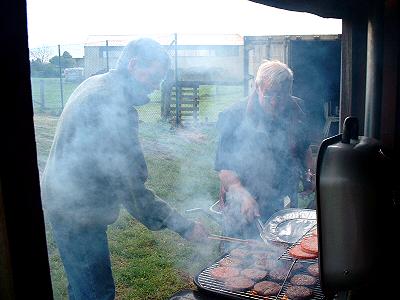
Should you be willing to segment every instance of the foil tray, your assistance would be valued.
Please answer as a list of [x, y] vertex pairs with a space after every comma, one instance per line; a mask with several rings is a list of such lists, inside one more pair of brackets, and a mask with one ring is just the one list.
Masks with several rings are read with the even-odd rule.
[[281, 210], [272, 215], [268, 221], [264, 224], [262, 233], [260, 233], [261, 238], [266, 242], [268, 241], [292, 244], [295, 243], [316, 226], [317, 223], [316, 210], [308, 209], [289, 208]]

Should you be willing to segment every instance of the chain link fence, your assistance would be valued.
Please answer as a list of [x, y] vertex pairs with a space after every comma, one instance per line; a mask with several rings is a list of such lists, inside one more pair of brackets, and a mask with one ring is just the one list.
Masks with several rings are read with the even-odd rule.
[[[228, 72], [211, 65], [207, 60], [212, 57], [219, 59], [219, 63], [242, 69], [243, 59], [239, 50], [232, 55], [229, 63], [223, 55], [217, 55], [221, 50], [211, 46], [207, 45], [208, 49], [203, 46], [193, 46], [189, 49], [179, 45], [178, 35], [174, 34], [156, 38], [163, 44], [170, 56], [172, 62], [168, 80], [162, 84], [160, 89], [153, 92], [150, 96], [151, 102], [144, 106], [138, 108], [141, 121], [148, 123], [164, 121], [177, 125], [187, 122], [215, 122], [219, 111], [226, 104], [243, 96], [243, 81], [237, 75], [235, 79], [226, 79]], [[31, 78], [33, 102], [35, 114], [48, 114], [58, 116], [62, 111], [69, 97], [76, 87], [85, 79], [91, 76], [107, 72], [115, 67], [118, 58], [123, 48], [129, 41], [126, 37], [107, 39], [92, 37], [83, 45], [60, 45], [52, 47], [45, 47], [31, 50]], [[193, 68], [187, 63], [190, 56], [195, 57], [197, 66]], [[242, 45], [236, 45], [230, 47], [226, 46], [224, 51], [233, 52]], [[204, 71], [201, 66], [208, 64], [208, 69]]]

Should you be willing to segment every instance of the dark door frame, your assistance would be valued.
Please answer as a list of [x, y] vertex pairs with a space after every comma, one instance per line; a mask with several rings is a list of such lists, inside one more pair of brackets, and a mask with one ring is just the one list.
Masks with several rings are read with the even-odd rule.
[[37, 162], [33, 118], [28, 41], [27, 37], [27, 16], [25, 0], [2, 0], [0, 5], [1, 23], [0, 30], [3, 42], [0, 48], [0, 56], [2, 60], [2, 99], [0, 103], [0, 139], [1, 143], [0, 168], [0, 293], [0, 299], [53, 299], [44, 223], [40, 194], [39, 177]]
[[[4, 78], [1, 82], [3, 96], [0, 105], [0, 219], [0, 299], [53, 299], [41, 200], [34, 131], [30, 76], [26, 4], [26, 0], [1, 0], [0, 5], [1, 22], [0, 31], [3, 42], [0, 48], [0, 56], [3, 62], [1, 70]], [[392, 153], [398, 167], [398, 157], [400, 150], [400, 120], [399, 81], [400, 75], [399, 0], [385, 1], [384, 5], [365, 10], [361, 5], [379, 3], [384, 1], [283, 1], [272, 0], [268, 1], [255, 1], [274, 6], [284, 5], [286, 9], [309, 12], [327, 17], [343, 18], [343, 40], [345, 44], [342, 50], [341, 115], [342, 119], [351, 113], [361, 117], [365, 114], [365, 103], [369, 103], [368, 114], [376, 114], [378, 106], [380, 116], [371, 119], [364, 117], [369, 128], [366, 132], [381, 138], [387, 149]], [[366, 93], [367, 83], [374, 88], [370, 90]]]

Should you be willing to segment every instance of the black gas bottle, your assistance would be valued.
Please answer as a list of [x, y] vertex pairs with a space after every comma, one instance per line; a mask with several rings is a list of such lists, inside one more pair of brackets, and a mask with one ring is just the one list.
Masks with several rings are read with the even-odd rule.
[[390, 277], [381, 272], [387, 272], [388, 258], [392, 260], [390, 246], [394, 245], [396, 237], [391, 235], [392, 229], [390, 169], [390, 160], [383, 152], [380, 142], [375, 139], [358, 135], [358, 120], [354, 117], [347, 117], [344, 122], [343, 133], [323, 141], [320, 147], [317, 160], [316, 181], [316, 195], [319, 244], [319, 258], [321, 286], [325, 293], [329, 295], [344, 290], [362, 289], [373, 283], [382, 282], [382, 276]]

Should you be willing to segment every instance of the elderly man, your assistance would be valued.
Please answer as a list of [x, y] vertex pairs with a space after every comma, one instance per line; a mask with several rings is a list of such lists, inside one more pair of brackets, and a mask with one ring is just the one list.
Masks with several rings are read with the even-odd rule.
[[150, 39], [139, 39], [128, 44], [119, 58], [116, 69], [104, 74], [91, 77], [82, 83], [72, 94], [60, 118], [56, 131], [54, 140], [42, 179], [42, 196], [46, 210], [68, 279], [69, 299], [90, 300], [113, 300], [115, 296], [115, 287], [112, 275], [106, 230], [118, 217], [121, 204], [125, 207], [131, 215], [153, 231], [168, 228], [193, 241], [203, 241], [208, 234], [201, 224], [186, 219], [146, 187], [147, 168], [138, 137], [138, 113], [135, 107], [149, 102], [148, 94], [158, 88], [170, 65], [170, 58], [161, 45]]
[[225, 234], [233, 236], [248, 238], [254, 238], [258, 233], [254, 219], [260, 217], [264, 222], [275, 212], [284, 208], [283, 199], [288, 195], [292, 207], [297, 205], [297, 195], [300, 179], [307, 169], [313, 170], [311, 152], [309, 148], [310, 143], [305, 125], [305, 114], [302, 108], [302, 100], [292, 96], [293, 73], [286, 65], [278, 61], [264, 61], [259, 67], [255, 81], [255, 90], [246, 100], [235, 103], [220, 114], [217, 125], [220, 134], [215, 163], [215, 168], [219, 173], [221, 184], [220, 199], [223, 206], [225, 221]]

